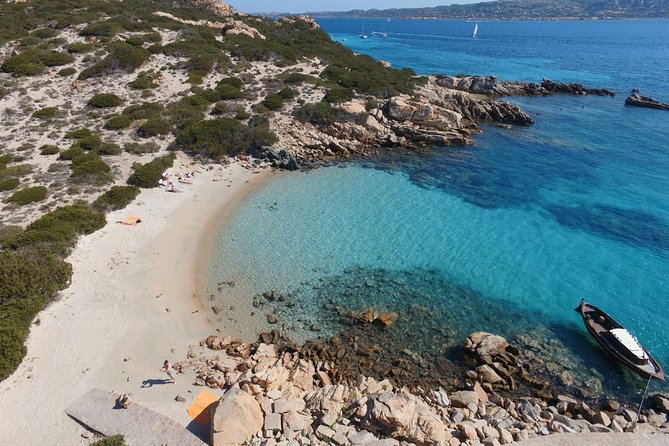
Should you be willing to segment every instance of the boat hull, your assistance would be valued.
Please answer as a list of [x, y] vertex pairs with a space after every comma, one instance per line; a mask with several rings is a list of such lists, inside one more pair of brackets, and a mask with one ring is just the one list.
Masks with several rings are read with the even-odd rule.
[[[603, 348], [619, 362], [635, 372], [647, 378], [653, 378], [664, 381], [665, 379], [663, 371], [660, 365], [645, 347], [639, 345], [647, 357], [647, 361], [643, 364], [635, 363], [633, 354], [627, 349], [622, 346], [617, 344], [611, 334], [610, 330], [615, 329], [624, 329], [624, 327], [602, 310], [592, 305], [582, 301], [580, 305], [575, 309], [582, 317], [587, 330]], [[601, 317], [605, 322], [605, 326], [596, 321]], [[640, 358], [635, 358], [638, 362]]]

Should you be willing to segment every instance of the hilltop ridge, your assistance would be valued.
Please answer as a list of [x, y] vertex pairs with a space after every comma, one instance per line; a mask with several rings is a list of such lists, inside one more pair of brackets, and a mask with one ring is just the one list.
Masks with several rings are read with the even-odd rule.
[[464, 5], [456, 4], [441, 6], [421, 8], [401, 8], [381, 10], [376, 9], [366, 10], [337, 11], [323, 12], [309, 12], [313, 17], [345, 17], [356, 18], [367, 17], [405, 19], [467, 19], [490, 20], [554, 20], [597, 19], [652, 18], [669, 18], [669, 0], [605, 0], [601, 1], [591, 0], [498, 0]]

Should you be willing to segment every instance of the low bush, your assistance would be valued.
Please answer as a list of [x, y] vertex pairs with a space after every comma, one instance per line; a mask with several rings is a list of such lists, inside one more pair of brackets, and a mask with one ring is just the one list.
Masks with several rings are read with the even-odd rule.
[[60, 153], [58, 158], [59, 160], [72, 161], [77, 158], [86, 154], [85, 153], [80, 147], [71, 147], [71, 148], [64, 150]]
[[352, 89], [348, 88], [335, 88], [327, 91], [326, 95], [325, 95], [323, 100], [330, 103], [340, 103], [349, 101], [352, 99], [353, 95]]
[[33, 166], [26, 164], [20, 164], [18, 165], [8, 166], [4, 168], [0, 168], [0, 179], [8, 178], [13, 177], [22, 177], [29, 174], [33, 172]]
[[243, 93], [236, 87], [226, 84], [221, 84], [216, 87], [216, 91], [220, 94], [220, 99], [225, 100], [238, 99], [243, 97]]
[[[58, 291], [64, 288], [68, 283], [72, 274], [72, 269], [70, 264], [47, 252], [15, 252], [3, 249], [0, 253], [0, 275], [3, 285], [0, 289], [0, 306], [2, 313], [0, 320], [0, 381], [8, 377], [20, 364], [26, 353], [24, 342], [27, 336], [34, 316], [45, 307]], [[15, 239], [20, 238], [20, 233], [8, 238]]]
[[15, 189], [19, 184], [20, 182], [21, 181], [17, 178], [6, 178], [8, 179], [0, 180], [0, 192], [11, 190]]
[[15, 192], [4, 201], [16, 204], [20, 206], [23, 206], [28, 204], [45, 200], [48, 194], [47, 188], [42, 186], [37, 186], [33, 187], [29, 187]]
[[107, 437], [103, 438], [92, 443], [91, 446], [127, 446], [125, 439], [123, 435], [113, 435], [115, 436]]
[[241, 89], [243, 85], [244, 85], [242, 80], [236, 77], [229, 77], [221, 79], [218, 83], [217, 86], [224, 85], [228, 85], [233, 87], [237, 89]]
[[148, 119], [150, 118], [159, 116], [163, 109], [162, 105], [156, 103], [152, 103], [148, 102], [141, 104], [128, 106], [122, 111], [123, 115], [129, 116], [134, 120]]
[[72, 130], [66, 133], [64, 136], [67, 139], [82, 139], [93, 135], [93, 134], [89, 129], [85, 128], [81, 128], [73, 130]]
[[117, 115], [111, 118], [104, 124], [104, 128], [110, 130], [114, 130], [123, 129], [129, 127], [133, 123], [134, 119], [129, 115], [125, 114], [120, 114], [122, 115]]
[[56, 51], [50, 51], [40, 54], [40, 60], [41, 62], [48, 67], [60, 66], [68, 64], [74, 62], [74, 57], [69, 54]]
[[58, 35], [58, 31], [54, 29], [50, 28], [42, 28], [34, 30], [31, 34], [31, 35], [40, 39], [47, 39], [55, 37]]
[[128, 180], [128, 184], [143, 188], [154, 188], [158, 186], [158, 183], [166, 169], [172, 167], [175, 158], [175, 154], [169, 154], [155, 159], [145, 164], [135, 163], [133, 166], [133, 172]]
[[76, 42], [69, 44], [66, 49], [70, 53], [76, 54], [80, 53], [84, 53], [92, 51], [96, 48], [94, 45], [80, 42]]
[[242, 107], [240, 107], [237, 111], [235, 115], [234, 119], [240, 120], [244, 120], [249, 119], [251, 115]]
[[97, 185], [101, 185], [109, 182], [113, 179], [111, 173], [111, 167], [97, 154], [92, 153], [76, 157], [72, 161], [72, 172], [71, 177], [73, 181], [80, 183], [92, 184]]
[[284, 87], [286, 88], [283, 88], [277, 93], [282, 99], [287, 100], [291, 100], [298, 96], [298, 91], [288, 87]]
[[284, 104], [282, 97], [277, 94], [270, 94], [265, 97], [262, 103], [270, 110], [278, 110], [282, 108]]
[[81, 150], [90, 151], [96, 150], [100, 148], [102, 144], [101, 138], [97, 135], [93, 134], [82, 138], [76, 141], [71, 147], [77, 147], [83, 149]]
[[120, 146], [116, 144], [112, 143], [102, 143], [96, 151], [97, 154], [101, 155], [112, 156], [121, 154], [122, 150]]
[[224, 114], [228, 112], [228, 105], [223, 101], [219, 101], [221, 102], [216, 103], [212, 109], [210, 113], [213, 115], [220, 115]]
[[64, 77], [70, 76], [76, 73], [78, 71], [74, 68], [70, 67], [62, 69], [58, 72], [58, 74], [59, 76]]
[[330, 103], [322, 101], [317, 103], [311, 103], [305, 104], [295, 110], [295, 117], [302, 122], [308, 122], [317, 125], [330, 125], [337, 122], [357, 122], [357, 115], [349, 113], [339, 109], [334, 108]]
[[137, 155], [140, 155], [148, 153], [154, 153], [160, 151], [160, 146], [153, 142], [148, 142], [143, 144], [139, 143], [129, 143], [125, 144], [124, 149], [126, 152]]
[[284, 83], [289, 84], [299, 84], [308, 83], [314, 85], [319, 84], [319, 79], [313, 76], [308, 75], [301, 73], [297, 73], [289, 73], [282, 76], [281, 77]]
[[90, 98], [88, 105], [98, 108], [111, 108], [116, 107], [124, 103], [123, 99], [118, 96], [114, 94], [108, 93], [99, 93]]
[[146, 138], [161, 135], [167, 134], [171, 131], [171, 126], [169, 122], [164, 119], [160, 118], [151, 118], [144, 123], [137, 129], [137, 133], [139, 137]]
[[42, 155], [53, 155], [59, 153], [59, 150], [57, 146], [53, 145], [44, 145], [39, 148], [41, 156]]
[[138, 90], [145, 90], [157, 88], [159, 85], [155, 81], [158, 75], [151, 73], [145, 72], [141, 72], [136, 79], [128, 84], [130, 88]]
[[58, 111], [57, 107], [44, 107], [46, 108], [39, 109], [32, 113], [32, 117], [34, 118], [41, 119], [50, 119], [54, 117], [57, 113]]
[[226, 155], [243, 152], [251, 148], [274, 143], [277, 139], [276, 135], [269, 130], [269, 122], [264, 118], [257, 117], [250, 120], [247, 126], [234, 119], [226, 118], [220, 118], [202, 121], [186, 126], [177, 133], [176, 142], [184, 150], [192, 153], [205, 155], [211, 158], [218, 159]]
[[4, 244], [6, 240], [12, 239], [16, 237], [23, 232], [23, 228], [21, 226], [13, 225], [0, 225], [0, 245]]
[[126, 186], [114, 186], [109, 190], [98, 197], [92, 204], [93, 209], [103, 212], [108, 212], [125, 208], [129, 203], [133, 201], [140, 192], [140, 189], [135, 186], [130, 185]]
[[44, 215], [32, 223], [19, 236], [6, 242], [7, 247], [14, 249], [30, 247], [59, 255], [65, 256], [76, 243], [77, 236], [81, 234], [91, 234], [105, 225], [106, 221], [104, 214], [94, 210], [86, 203], [78, 203], [73, 205], [60, 207]]
[[80, 81], [93, 77], [98, 77], [121, 70], [130, 73], [140, 67], [151, 55], [143, 48], [133, 46], [123, 41], [113, 41], [107, 46], [108, 54], [104, 59], [93, 66], [82, 71], [79, 76]]

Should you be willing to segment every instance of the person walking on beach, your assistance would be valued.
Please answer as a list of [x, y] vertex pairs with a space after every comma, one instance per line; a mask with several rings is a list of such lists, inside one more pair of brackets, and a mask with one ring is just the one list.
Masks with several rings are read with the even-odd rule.
[[168, 360], [165, 360], [163, 366], [160, 370], [160, 371], [164, 371], [169, 377], [171, 383], [175, 383], [174, 372], [174, 370], [171, 364], [170, 364]]

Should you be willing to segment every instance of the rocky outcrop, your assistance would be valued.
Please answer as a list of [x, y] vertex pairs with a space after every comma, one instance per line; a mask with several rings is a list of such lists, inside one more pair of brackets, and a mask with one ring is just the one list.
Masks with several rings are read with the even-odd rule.
[[253, 156], [259, 159], [266, 159], [270, 161], [272, 166], [276, 168], [288, 170], [298, 170], [300, 167], [300, 163], [298, 157], [294, 153], [290, 153], [284, 149], [279, 149], [272, 147], [262, 147], [253, 151]]
[[[331, 359], [311, 356], [309, 348], [287, 344], [277, 331], [261, 334], [261, 340], [251, 345], [219, 336], [211, 336], [200, 343], [205, 350], [197, 353], [191, 347], [187, 360], [174, 365], [179, 372], [194, 368], [197, 376], [195, 384], [227, 390], [216, 409], [212, 426], [212, 445], [248, 444], [253, 446], [287, 444], [308, 444], [314, 446], [333, 444], [340, 446], [368, 444], [392, 446], [407, 444], [425, 445], [430, 444], [453, 445], [470, 444], [503, 445], [550, 433], [609, 432], [643, 432], [648, 434], [666, 432], [668, 416], [662, 412], [669, 404], [666, 395], [657, 394], [652, 397], [654, 408], [643, 410], [639, 418], [634, 410], [610, 401], [598, 408], [564, 395], [557, 395], [547, 400], [525, 396], [518, 398], [502, 396], [503, 388], [477, 378], [472, 382], [468, 372], [463, 388], [447, 391], [442, 388], [398, 388], [389, 380], [378, 381], [360, 374], [353, 374], [333, 385], [340, 373]], [[470, 334], [465, 342], [467, 352], [495, 374], [504, 376], [495, 366], [506, 355], [523, 356], [503, 338], [484, 331]], [[278, 344], [267, 344], [263, 340], [271, 340]], [[484, 363], [490, 358], [494, 364]]]
[[262, 40], [266, 40], [265, 36], [261, 34], [258, 30], [240, 20], [237, 20], [231, 17], [227, 17], [223, 22], [216, 21], [183, 19], [172, 14], [160, 11], [153, 13], [158, 16], [164, 17], [177, 22], [190, 25], [203, 26], [222, 30], [224, 34], [228, 36], [243, 35], [252, 38], [258, 38]]
[[669, 103], [663, 103], [653, 98], [641, 95], [636, 91], [626, 99], [625, 104], [627, 106], [631, 106], [664, 110], [669, 110]]
[[195, 6], [209, 11], [220, 16], [225, 17], [235, 15], [247, 15], [242, 13], [225, 3], [221, 0], [186, 0]]
[[448, 437], [452, 437], [447, 432], [446, 426], [439, 416], [435, 414], [425, 402], [413, 395], [402, 392], [395, 393], [391, 392], [384, 392], [369, 400], [366, 415], [362, 422], [362, 426], [373, 432], [418, 444], [435, 444], [446, 441]]
[[211, 434], [211, 445], [216, 446], [241, 445], [247, 442], [258, 432], [262, 429], [264, 421], [262, 412], [259, 403], [248, 393], [241, 390], [237, 387], [231, 387], [219, 401], [215, 409], [212, 421]]
[[563, 94], [584, 95], [615, 96], [614, 92], [610, 90], [597, 88], [587, 88], [583, 84], [575, 83], [562, 83], [545, 79], [539, 84], [532, 82], [499, 81], [495, 76], [455, 76], [441, 75], [436, 78], [437, 85], [447, 88], [472, 93], [490, 96], [535, 96], [550, 95], [558, 93]]
[[305, 23], [312, 29], [320, 29], [320, 25], [316, 21], [316, 20], [309, 16], [305, 15], [298, 15], [300, 16], [285, 17], [281, 17], [279, 20], [286, 23], [293, 23], [301, 21]]

